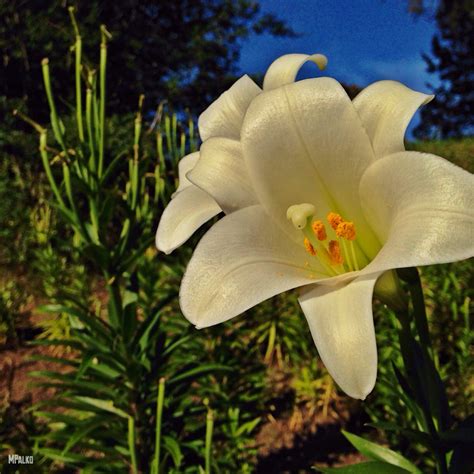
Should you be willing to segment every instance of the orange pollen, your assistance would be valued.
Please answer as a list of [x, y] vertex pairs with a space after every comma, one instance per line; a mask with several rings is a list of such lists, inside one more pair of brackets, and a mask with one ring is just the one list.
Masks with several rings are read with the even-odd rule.
[[314, 233], [319, 241], [323, 241], [326, 240], [327, 236], [325, 227], [322, 221], [318, 220], [317, 220], [312, 223], [312, 229]]
[[328, 250], [332, 264], [337, 265], [341, 264], [343, 263], [343, 259], [338, 241], [332, 240], [329, 242], [329, 246]]
[[338, 214], [333, 212], [329, 212], [327, 216], [327, 219], [331, 227], [335, 230], [336, 230], [339, 224], [344, 221], [343, 220], [342, 217]]
[[304, 241], [304, 245], [306, 250], [310, 255], [315, 256], [316, 256], [316, 251], [313, 246], [307, 238], [305, 238]]
[[342, 237], [350, 241], [353, 241], [356, 237], [355, 225], [351, 222], [343, 221], [337, 226], [336, 231], [337, 236]]

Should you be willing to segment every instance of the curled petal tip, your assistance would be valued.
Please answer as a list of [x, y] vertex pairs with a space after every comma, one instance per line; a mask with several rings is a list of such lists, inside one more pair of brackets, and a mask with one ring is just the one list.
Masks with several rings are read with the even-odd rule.
[[166, 248], [163, 244], [158, 242], [158, 238], [157, 237], [155, 244], [155, 246], [158, 251], [158, 252], [163, 253], [167, 255], [171, 254], [173, 252], [174, 248]]
[[327, 65], [328, 61], [327, 57], [319, 53], [311, 55], [301, 54], [290, 54], [284, 55], [276, 59], [269, 67], [265, 75], [263, 85], [263, 89], [267, 91], [295, 82], [298, 72], [305, 63], [309, 61], [314, 62], [320, 70], [324, 70]]
[[355, 398], [357, 398], [363, 401], [365, 401], [368, 396], [372, 391], [375, 385], [375, 381], [374, 379], [374, 383], [370, 385], [370, 387], [365, 389], [360, 392], [360, 394], [355, 396]]
[[327, 66], [328, 62], [328, 58], [325, 55], [321, 54], [313, 54], [307, 59], [312, 61], [317, 65], [320, 70], [324, 70]]
[[432, 101], [433, 99], [434, 101], [435, 95], [433, 94], [428, 94], [430, 95], [426, 95], [426, 98], [423, 104], [424, 105], [425, 105]]

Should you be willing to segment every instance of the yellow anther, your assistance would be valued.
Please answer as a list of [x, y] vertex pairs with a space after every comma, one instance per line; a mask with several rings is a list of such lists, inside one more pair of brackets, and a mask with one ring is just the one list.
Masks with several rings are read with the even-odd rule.
[[343, 259], [338, 241], [332, 240], [329, 242], [328, 251], [332, 265], [337, 265], [342, 264], [344, 260]]
[[316, 256], [316, 251], [313, 246], [310, 242], [309, 239], [305, 238], [304, 241], [304, 245], [306, 250], [310, 255], [315, 256]]
[[326, 240], [327, 236], [325, 227], [322, 221], [318, 220], [317, 220], [312, 223], [312, 229], [314, 233], [319, 241], [323, 241]]
[[333, 212], [329, 212], [327, 216], [327, 219], [332, 229], [336, 230], [339, 224], [344, 221], [343, 220], [342, 217], [338, 214]]
[[293, 224], [296, 229], [301, 230], [307, 225], [307, 220], [313, 216], [315, 212], [315, 207], [311, 204], [307, 203], [303, 203], [290, 206], [287, 210], [287, 219], [291, 220]]
[[354, 222], [342, 221], [337, 227], [335, 230], [338, 237], [342, 237], [348, 240], [352, 241], [356, 238], [356, 234]]

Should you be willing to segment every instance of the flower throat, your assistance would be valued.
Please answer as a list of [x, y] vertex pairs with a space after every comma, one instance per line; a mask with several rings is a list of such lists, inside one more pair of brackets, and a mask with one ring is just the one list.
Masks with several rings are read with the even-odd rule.
[[327, 216], [327, 222], [336, 234], [336, 239], [332, 240], [328, 239], [325, 224], [320, 220], [314, 220], [315, 208], [312, 204], [305, 203], [290, 206], [287, 211], [287, 218], [292, 221], [294, 227], [302, 232], [304, 236], [304, 245], [307, 252], [312, 256], [318, 258], [321, 263], [328, 273], [332, 276], [352, 271], [356, 271], [360, 270], [360, 262], [358, 261], [354, 243], [356, 239], [356, 230], [353, 222], [346, 221], [337, 213], [333, 212], [329, 212]]

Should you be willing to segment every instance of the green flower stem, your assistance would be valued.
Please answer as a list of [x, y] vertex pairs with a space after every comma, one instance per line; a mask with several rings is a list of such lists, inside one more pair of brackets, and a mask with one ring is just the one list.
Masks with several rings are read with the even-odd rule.
[[213, 425], [214, 421], [213, 418], [213, 414], [210, 409], [207, 414], [206, 421], [206, 426], [205, 449], [205, 474], [211, 474], [211, 451], [212, 445]]
[[[167, 174], [167, 170], [163, 147], [163, 136], [160, 129], [156, 134], [156, 147], [158, 159], [158, 163], [155, 172], [155, 198], [157, 202], [159, 195], [164, 199], [165, 183], [165, 179]], [[167, 203], [163, 201], [166, 206]]]
[[74, 48], [75, 50], [75, 75], [76, 97], [76, 118], [79, 138], [80, 142], [84, 142], [84, 132], [82, 112], [82, 101], [81, 78], [81, 74], [82, 44], [82, 40], [78, 26], [75, 17], [75, 8], [71, 6], [68, 9], [73, 27], [75, 32], [76, 40]]
[[166, 162], [164, 154], [163, 145], [163, 136], [161, 132], [162, 131], [158, 131], [156, 135], [156, 143], [157, 153], [159, 165], [163, 173], [167, 172], [166, 171]]
[[135, 121], [134, 128], [134, 143], [133, 147], [134, 153], [133, 162], [131, 166], [130, 174], [131, 188], [131, 208], [134, 212], [136, 210], [139, 190], [139, 154], [140, 140], [142, 125], [142, 116], [141, 111], [143, 104], [144, 99], [144, 95], [140, 95], [139, 102], [139, 106]]
[[185, 155], [186, 137], [185, 133], [183, 132], [181, 133], [180, 142], [180, 147], [179, 156], [180, 158], [184, 156]]
[[89, 199], [90, 214], [93, 232], [93, 241], [98, 244], [100, 242], [99, 233], [99, 220], [96, 201], [94, 197], [90, 196]]
[[75, 58], [76, 78], [75, 76], [76, 86], [76, 117], [78, 130], [79, 140], [84, 143], [84, 129], [83, 125], [82, 102], [81, 75], [81, 70], [82, 40], [80, 35], [76, 37], [75, 51], [76, 53]]
[[101, 25], [101, 35], [102, 39], [100, 47], [100, 113], [99, 122], [100, 136], [99, 153], [98, 174], [99, 180], [102, 175], [104, 158], [105, 134], [105, 106], [106, 84], [106, 75], [107, 53], [107, 39], [111, 39], [111, 36], [104, 25]]
[[[439, 429], [445, 428], [439, 426], [439, 420], [432, 411], [443, 405], [444, 392], [431, 390], [432, 387], [438, 387], [442, 383], [433, 360], [431, 343], [422, 286], [417, 268], [399, 269], [398, 274], [408, 285], [412, 303], [412, 318], [408, 309], [396, 312], [402, 327], [400, 333], [400, 341], [405, 369], [408, 375], [415, 379], [412, 388], [416, 394], [417, 402], [422, 411], [427, 430], [435, 440], [439, 439]], [[448, 470], [445, 452], [439, 449], [434, 452], [437, 465], [437, 473], [442, 474], [447, 474]], [[419, 345], [412, 334], [410, 323], [413, 318], [416, 331], [420, 341]], [[416, 353], [416, 347], [420, 347], [421, 353]]]
[[131, 461], [132, 473], [135, 474], [138, 474], [137, 461], [135, 445], [135, 422], [132, 416], [128, 416], [128, 442]]
[[[89, 166], [92, 172], [96, 172], [96, 166], [95, 147], [93, 131], [92, 105], [92, 89], [88, 86], [86, 93], [86, 122], [88, 137], [89, 147], [90, 153]], [[89, 74], [89, 80], [92, 81], [92, 78]]]
[[265, 362], [269, 363], [273, 352], [276, 338], [276, 325], [275, 321], [272, 321], [269, 332], [268, 343], [266, 352], [264, 358]]
[[63, 163], [63, 174], [64, 184], [66, 192], [67, 197], [71, 207], [72, 212], [71, 216], [75, 223], [75, 229], [79, 234], [85, 242], [90, 242], [89, 235], [80, 216], [76, 207], [74, 198], [72, 190], [70, 174], [69, 166], [65, 163]]
[[156, 427], [155, 448], [155, 452], [153, 461], [152, 472], [154, 474], [159, 474], [160, 456], [161, 440], [161, 436], [162, 416], [164, 400], [165, 388], [165, 380], [163, 377], [159, 379], [158, 392], [156, 410]]
[[116, 275], [112, 276], [107, 272], [105, 272], [105, 278], [107, 282], [108, 291], [109, 297], [109, 309], [108, 314], [110, 323], [113, 327], [118, 328], [123, 328], [122, 319], [122, 298], [120, 289], [119, 276]]
[[196, 141], [194, 134], [194, 122], [192, 117], [190, 114], [188, 122], [188, 131], [190, 146], [190, 150], [191, 152], [195, 152], [197, 150], [197, 146]]
[[61, 208], [66, 209], [65, 204], [52, 173], [47, 152], [47, 133], [45, 130], [40, 133], [40, 144], [39, 149], [45, 171], [52, 190], [55, 196], [57, 201]]
[[174, 163], [176, 166], [180, 157], [179, 154], [177, 139], [178, 136], [177, 131], [177, 117], [176, 113], [173, 113], [172, 117], [171, 132], [172, 142], [172, 146]]
[[169, 116], [167, 115], [164, 122], [165, 130], [166, 142], [167, 150], [172, 153], [172, 157], [174, 160], [174, 155], [173, 144], [174, 142], [172, 138], [171, 125], [171, 121]]
[[96, 148], [98, 152], [100, 146], [101, 134], [99, 116], [99, 108], [97, 94], [97, 78], [96, 71], [92, 71], [92, 93], [93, 91], [92, 98], [92, 109], [93, 129], [95, 137]]
[[410, 274], [407, 280], [412, 300], [414, 316], [415, 316], [415, 323], [422, 347], [429, 349], [430, 353], [432, 348], [427, 319], [425, 304], [421, 282], [419, 274], [416, 268], [412, 269], [409, 269]]
[[72, 25], [76, 36], [79, 36], [80, 34], [77, 22], [75, 16], [75, 7], [71, 6], [69, 6], [68, 9]]
[[70, 171], [68, 165], [64, 162], [62, 166], [63, 170], [63, 176], [65, 187], [67, 197], [71, 207], [75, 215], [77, 215], [77, 212], [72, 192], [72, 189], [70, 175]]
[[48, 102], [51, 114], [51, 124], [56, 138], [58, 142], [61, 146], [67, 159], [69, 158], [68, 151], [65, 144], [61, 125], [59, 121], [52, 92], [49, 69], [49, 60], [46, 58], [42, 60], [42, 67], [43, 79], [45, 87]]

